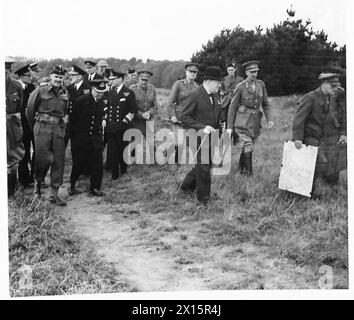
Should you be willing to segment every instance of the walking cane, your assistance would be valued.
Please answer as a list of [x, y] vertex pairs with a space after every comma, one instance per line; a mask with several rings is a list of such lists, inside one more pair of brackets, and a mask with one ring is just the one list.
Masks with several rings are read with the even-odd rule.
[[[200, 151], [201, 147], [205, 140], [209, 135], [210, 134], [206, 134], [204, 138], [202, 140], [199, 147], [196, 152], [192, 160], [192, 164], [194, 162], [195, 158], [196, 158], [199, 151]], [[179, 186], [175, 194], [177, 194], [179, 191], [182, 185], [183, 181], [179, 184]]]

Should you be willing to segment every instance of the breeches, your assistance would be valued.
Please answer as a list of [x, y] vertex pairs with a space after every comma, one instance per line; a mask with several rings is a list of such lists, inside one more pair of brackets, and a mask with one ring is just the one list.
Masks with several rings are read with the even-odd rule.
[[239, 136], [239, 141], [241, 148], [242, 152], [253, 152], [254, 148], [254, 144], [257, 138], [255, 137], [251, 137], [244, 133], [240, 132], [236, 129], [236, 132]]

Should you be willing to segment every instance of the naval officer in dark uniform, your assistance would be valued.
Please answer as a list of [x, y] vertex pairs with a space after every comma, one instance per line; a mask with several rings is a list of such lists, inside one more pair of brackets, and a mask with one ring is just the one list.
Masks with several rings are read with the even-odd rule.
[[107, 147], [107, 167], [112, 170], [112, 179], [115, 180], [121, 175], [127, 172], [127, 165], [123, 158], [123, 153], [125, 148], [128, 144], [123, 138], [125, 131], [131, 127], [131, 122], [136, 114], [137, 112], [137, 106], [134, 92], [124, 85], [124, 81], [125, 73], [120, 71], [116, 71], [112, 69], [110, 78], [112, 81], [112, 87], [107, 96], [106, 120], [105, 120], [104, 124], [108, 142]]
[[102, 124], [104, 117], [104, 104], [102, 100], [103, 96], [107, 89], [106, 86], [107, 81], [103, 79], [97, 80], [90, 81], [91, 88], [91, 92], [80, 97], [76, 100], [72, 108], [71, 119], [71, 140], [74, 157], [70, 179], [70, 185], [69, 194], [74, 195], [76, 191], [75, 186], [77, 180], [87, 167], [90, 178], [90, 194], [97, 196], [104, 196], [100, 190], [102, 181], [103, 169], [103, 161], [102, 157], [103, 147], [103, 131]]

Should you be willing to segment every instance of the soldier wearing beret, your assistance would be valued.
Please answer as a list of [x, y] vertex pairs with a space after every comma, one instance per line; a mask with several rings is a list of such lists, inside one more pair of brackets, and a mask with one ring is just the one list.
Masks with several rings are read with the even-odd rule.
[[128, 144], [123, 138], [125, 131], [131, 127], [131, 123], [137, 111], [136, 101], [134, 92], [124, 85], [124, 81], [125, 73], [121, 71], [116, 71], [112, 69], [110, 78], [112, 81], [112, 88], [107, 95], [107, 106], [105, 112], [105, 118], [104, 125], [107, 136], [107, 168], [112, 170], [112, 180], [116, 180], [127, 171], [127, 166], [123, 158], [123, 151]]
[[296, 148], [300, 149], [303, 144], [319, 147], [317, 157], [315, 172], [315, 180], [319, 177], [323, 178], [328, 184], [338, 184], [339, 172], [345, 168], [346, 146], [347, 139], [346, 134], [346, 101], [344, 89], [340, 88], [339, 75], [330, 71], [325, 71], [318, 76], [321, 83], [320, 87], [306, 94], [299, 103], [298, 109], [293, 120], [293, 138]]
[[158, 110], [157, 96], [156, 89], [153, 85], [149, 83], [150, 80], [153, 75], [152, 71], [148, 70], [141, 70], [137, 73], [139, 78], [138, 83], [129, 88], [134, 92], [136, 100], [137, 108], [137, 113], [132, 122], [133, 126], [141, 131], [146, 138], [146, 134], [149, 129], [146, 124], [146, 121], [153, 119]]
[[[205, 68], [205, 73], [203, 79], [203, 84], [191, 92], [180, 113], [180, 120], [185, 127], [194, 129], [198, 131], [202, 129], [204, 136], [203, 140], [197, 141], [198, 149], [197, 158], [197, 162], [195, 166], [186, 176], [180, 188], [185, 192], [192, 192], [196, 189], [198, 201], [202, 204], [207, 204], [210, 198], [211, 178], [210, 170], [212, 165], [211, 160], [211, 144], [208, 135], [220, 127], [219, 123], [220, 119], [220, 106], [218, 96], [221, 80], [221, 69], [217, 67], [212, 66]], [[202, 159], [202, 154], [200, 146], [206, 137], [209, 139], [209, 160]]]
[[70, 185], [69, 194], [72, 195], [76, 194], [75, 184], [80, 175], [87, 172], [90, 177], [90, 194], [97, 196], [104, 196], [100, 190], [102, 181], [103, 167], [102, 153], [103, 149], [102, 137], [103, 133], [102, 123], [104, 118], [105, 113], [104, 108], [105, 106], [102, 100], [103, 96], [107, 89], [106, 86], [107, 81], [103, 79], [99, 80], [94, 80], [90, 82], [91, 88], [91, 92], [81, 96], [76, 99], [73, 105], [70, 121], [71, 125], [71, 146], [73, 155], [76, 155], [72, 158], [73, 164], [70, 179]]
[[6, 101], [6, 122], [7, 144], [7, 166], [8, 188], [8, 196], [11, 196], [15, 193], [17, 181], [18, 164], [25, 154], [22, 137], [23, 137], [20, 112], [22, 107], [23, 91], [21, 85], [10, 77], [11, 70], [14, 60], [6, 57], [5, 64], [5, 79]]
[[[190, 62], [185, 65], [185, 78], [176, 81], [173, 85], [168, 99], [170, 114], [170, 118], [173, 125], [173, 130], [175, 138], [175, 142], [177, 143], [177, 137], [178, 129], [183, 128], [179, 119], [180, 112], [187, 100], [191, 92], [199, 86], [195, 81], [199, 68], [199, 64]], [[178, 146], [176, 143], [175, 150], [175, 163], [178, 163]]]
[[[34, 155], [35, 154], [31, 155], [31, 144], [34, 151], [35, 146], [33, 133], [29, 126], [27, 119], [25, 114], [30, 93], [35, 89], [35, 85], [33, 83], [33, 79], [29, 68], [30, 64], [20, 67], [17, 71], [13, 72], [19, 76], [19, 83], [21, 84], [23, 91], [23, 97], [21, 109], [20, 113], [21, 115], [21, 121], [23, 132], [23, 142], [25, 150], [25, 154], [23, 159], [19, 162], [18, 173], [19, 182], [25, 187], [33, 187], [34, 179]], [[29, 170], [29, 163], [31, 166], [31, 170]]]
[[51, 191], [50, 202], [60, 206], [66, 205], [66, 202], [59, 198], [58, 193], [58, 187], [62, 184], [63, 180], [65, 153], [65, 143], [64, 138], [67, 119], [67, 113], [69, 102], [69, 95], [67, 89], [63, 86], [63, 82], [66, 70], [61, 65], [56, 65], [51, 71], [49, 83], [41, 85], [32, 92], [29, 98], [26, 114], [30, 128], [33, 130], [36, 148], [35, 149], [35, 194], [40, 197], [41, 195], [41, 183], [50, 166], [51, 169]]
[[248, 61], [243, 64], [247, 78], [236, 86], [234, 96], [229, 107], [227, 123], [227, 129], [230, 134], [233, 128], [238, 135], [241, 146], [241, 151], [238, 170], [242, 174], [249, 176], [253, 176], [252, 161], [252, 154], [255, 141], [260, 134], [261, 125], [261, 121], [263, 114], [260, 110], [261, 106], [268, 123], [268, 128], [272, 128], [273, 124], [270, 117], [270, 109], [267, 92], [264, 82], [257, 79], [259, 69], [258, 65], [259, 61]]

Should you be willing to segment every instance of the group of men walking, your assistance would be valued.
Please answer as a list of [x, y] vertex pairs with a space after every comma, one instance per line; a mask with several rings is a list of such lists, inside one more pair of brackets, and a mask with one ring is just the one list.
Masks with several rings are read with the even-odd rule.
[[[59, 65], [52, 67], [49, 82], [40, 83], [38, 75], [40, 71], [37, 63], [25, 65], [14, 72], [19, 76], [19, 82], [10, 77], [13, 60], [8, 59], [5, 63], [6, 75], [7, 150], [8, 166], [8, 192], [10, 197], [14, 192], [17, 178], [24, 187], [33, 187], [36, 195], [41, 197], [41, 188], [45, 187], [44, 178], [50, 168], [51, 186], [50, 201], [60, 206], [67, 204], [58, 195], [58, 189], [63, 182], [66, 145], [71, 141], [72, 168], [70, 178], [69, 195], [77, 194], [76, 183], [81, 174], [90, 176], [90, 193], [94, 196], [102, 196], [101, 188], [103, 171], [102, 153], [107, 144], [107, 157], [106, 168], [112, 171], [111, 179], [116, 180], [127, 171], [127, 165], [123, 158], [123, 152], [128, 143], [122, 139], [125, 131], [132, 127], [139, 129], [145, 137], [149, 132], [145, 121], [152, 120], [158, 109], [156, 89], [148, 82], [153, 74], [150, 70], [141, 70], [137, 74], [130, 68], [127, 75], [124, 71], [111, 69], [103, 59], [96, 63], [86, 59], [84, 70], [74, 64], [69, 72]], [[264, 113], [268, 128], [274, 127], [265, 83], [258, 79], [259, 61], [248, 61], [243, 64], [246, 79], [235, 74], [235, 65], [228, 65], [228, 75], [223, 79], [221, 69], [214, 66], [205, 67], [202, 84], [198, 85], [195, 80], [200, 67], [197, 63], [190, 62], [185, 65], [185, 78], [174, 83], [169, 98], [170, 119], [176, 137], [179, 128], [201, 129], [207, 138], [224, 123], [228, 134], [238, 137], [241, 149], [238, 171], [248, 176], [253, 176], [252, 157], [255, 142], [261, 131], [261, 120]], [[339, 84], [339, 74], [332, 72], [323, 72], [319, 77], [321, 86], [303, 97], [294, 120], [293, 133], [296, 146], [300, 148], [303, 143], [320, 147], [315, 176], [321, 176], [331, 183], [338, 183], [338, 172], [344, 168], [343, 161], [339, 161], [336, 147], [346, 143], [346, 105], [345, 94]], [[209, 203], [212, 161], [205, 163], [201, 158], [200, 146], [203, 142], [199, 139], [196, 165], [186, 176], [181, 186], [182, 192], [192, 192], [196, 189], [198, 201], [202, 204]], [[175, 148], [175, 160], [179, 161], [178, 144]]]

